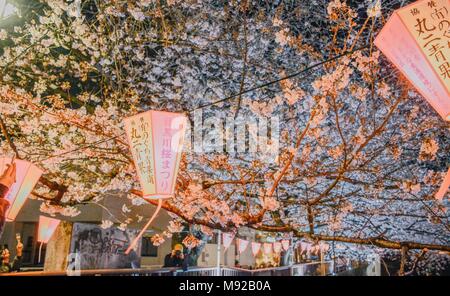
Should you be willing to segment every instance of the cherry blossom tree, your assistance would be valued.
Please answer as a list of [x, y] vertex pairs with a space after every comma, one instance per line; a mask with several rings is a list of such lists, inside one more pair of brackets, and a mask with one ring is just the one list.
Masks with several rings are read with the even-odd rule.
[[[71, 216], [79, 214], [78, 204], [100, 204], [105, 193], [113, 191], [126, 192], [136, 208], [144, 203], [123, 128], [122, 118], [150, 109], [185, 113], [194, 124], [194, 112], [202, 112], [203, 119], [230, 116], [236, 118], [277, 116], [280, 120], [280, 144], [278, 158], [269, 163], [259, 155], [230, 151], [198, 152], [191, 146], [186, 147], [178, 176], [176, 196], [161, 206], [175, 217], [166, 231], [153, 237], [157, 245], [187, 222], [208, 236], [215, 229], [232, 232], [244, 226], [280, 237], [358, 245], [374, 248], [402, 250], [402, 254], [427, 252], [450, 251], [448, 202], [433, 199], [449, 165], [449, 127], [373, 45], [374, 38], [392, 12], [409, 1], [339, 1], [268, 1], [152, 0], [130, 1], [120, 0], [90, 1], [14, 1], [21, 15], [0, 22], [0, 122], [2, 130], [0, 154], [17, 156], [31, 161], [46, 170], [32, 196], [42, 201], [41, 212]], [[137, 219], [129, 209], [123, 209], [130, 218], [119, 223], [123, 228]], [[185, 240], [191, 248], [199, 243], [193, 235]], [[104, 228], [113, 225], [111, 221], [103, 221]]]

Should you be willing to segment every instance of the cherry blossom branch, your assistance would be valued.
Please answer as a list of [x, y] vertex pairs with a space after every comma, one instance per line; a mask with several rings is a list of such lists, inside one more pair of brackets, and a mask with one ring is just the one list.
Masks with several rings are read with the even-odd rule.
[[[402, 247], [406, 247], [409, 249], [424, 249], [444, 251], [450, 252], [450, 246], [446, 245], [430, 244], [425, 244], [414, 242], [410, 242], [406, 241], [402, 242], [390, 240], [379, 236], [373, 237], [363, 238], [340, 236], [332, 236], [299, 231], [290, 225], [277, 226], [265, 225], [260, 223], [262, 218], [261, 213], [265, 213], [262, 210], [259, 214], [252, 216], [243, 216], [246, 222], [245, 226], [259, 231], [292, 233], [297, 238], [305, 238], [318, 241], [331, 241], [355, 244], [364, 245], [371, 245], [388, 249], [402, 249]], [[189, 224], [203, 225], [213, 229], [219, 229], [225, 232], [233, 231], [236, 227], [231, 222], [226, 225], [215, 223], [205, 219], [193, 218], [188, 217], [178, 208], [165, 201], [161, 204], [163, 209], [176, 215]], [[132, 189], [130, 192], [142, 198], [142, 191]], [[156, 206], [159, 202], [156, 200], [143, 198], [149, 203]]]
[[[41, 176], [39, 180], [39, 182], [47, 187], [52, 190], [57, 191], [57, 192], [56, 196], [51, 200], [56, 203], [60, 202], [63, 196], [67, 191], [68, 187], [57, 183], [50, 180], [43, 176]], [[12, 150], [15, 152], [17, 159], [21, 159], [21, 157], [18, 152], [17, 148], [13, 142], [7, 130], [6, 124], [3, 120], [2, 116], [0, 114], [0, 123], [2, 132]]]

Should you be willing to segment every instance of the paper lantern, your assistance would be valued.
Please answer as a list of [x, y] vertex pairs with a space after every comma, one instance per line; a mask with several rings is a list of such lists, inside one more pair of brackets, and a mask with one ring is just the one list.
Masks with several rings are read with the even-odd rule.
[[260, 250], [261, 249], [261, 245], [260, 243], [252, 242], [251, 245], [252, 252], [253, 256], [256, 256]]
[[238, 248], [239, 254], [243, 253], [246, 249], [249, 243], [249, 241], [241, 239], [237, 239]]
[[222, 235], [223, 245], [226, 251], [226, 249], [230, 246], [235, 235], [234, 233], [223, 233]]
[[438, 200], [442, 201], [446, 193], [447, 192], [450, 185], [450, 167], [439, 190], [436, 194], [435, 196]]
[[43, 243], [48, 243], [48, 242], [56, 229], [60, 222], [60, 220], [43, 216], [39, 216], [38, 236], [37, 241]]
[[274, 242], [273, 245], [273, 249], [275, 253], [280, 253], [282, 248], [282, 246], [280, 242]]
[[39, 216], [38, 236], [37, 241], [41, 243], [39, 248], [39, 252], [38, 261], [39, 263], [41, 260], [41, 253], [43, 244], [49, 243], [48, 242], [52, 236], [60, 222], [60, 220], [47, 217], [43, 216]]
[[450, 0], [420, 0], [395, 11], [377, 37], [374, 43], [387, 57], [400, 70], [444, 120], [450, 121], [450, 48], [448, 44], [450, 36]]
[[282, 240], [281, 243], [283, 250], [286, 251], [289, 249], [290, 244], [289, 240], [285, 239], [286, 240]]
[[268, 255], [268, 254], [272, 253], [272, 243], [265, 243], [264, 242], [263, 247], [264, 254]]
[[[16, 217], [39, 179], [43, 173], [43, 171], [33, 164], [27, 161], [17, 159], [13, 162], [16, 164], [16, 182], [12, 185], [7, 194], [5, 198], [9, 201], [10, 205], [6, 217], [6, 221], [13, 221]], [[0, 175], [6, 170], [8, 164], [11, 164], [11, 158], [4, 157], [0, 159]]]
[[142, 189], [143, 195], [146, 198], [156, 199], [172, 197], [175, 191], [176, 179], [180, 163], [185, 131], [187, 122], [185, 116], [181, 114], [159, 111], [147, 111], [125, 119], [124, 123], [128, 141], [135, 165]]

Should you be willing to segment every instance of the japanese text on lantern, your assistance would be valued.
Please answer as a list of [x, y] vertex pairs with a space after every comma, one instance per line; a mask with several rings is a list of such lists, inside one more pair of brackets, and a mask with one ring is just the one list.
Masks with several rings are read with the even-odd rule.
[[406, 27], [416, 41], [425, 57], [439, 77], [447, 91], [450, 92], [450, 4], [450, 0], [427, 0], [423, 1], [419, 1], [398, 12]]
[[154, 173], [153, 154], [152, 131], [152, 127], [151, 118], [143, 114], [139, 114], [128, 121], [124, 124], [129, 125], [129, 131], [128, 136], [131, 150], [139, 177], [142, 182], [144, 192], [155, 192], [155, 178]]
[[162, 161], [162, 165], [161, 176], [159, 179], [160, 184], [158, 184], [163, 192], [169, 192], [171, 184], [169, 183], [171, 179], [171, 170], [172, 148], [172, 128], [171, 126], [172, 122], [171, 118], [165, 118], [163, 124], [164, 127], [163, 132], [163, 136], [162, 143], [163, 143], [160, 157], [161, 157]]

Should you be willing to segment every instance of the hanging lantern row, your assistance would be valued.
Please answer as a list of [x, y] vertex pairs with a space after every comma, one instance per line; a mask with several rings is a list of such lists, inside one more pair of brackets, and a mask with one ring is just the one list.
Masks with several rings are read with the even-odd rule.
[[324, 242], [319, 242], [318, 244], [314, 244], [307, 242], [300, 242], [298, 245], [300, 248], [301, 253], [307, 253], [312, 254], [320, 252], [324, 253], [328, 252], [330, 247], [329, 244], [328, 244]]
[[[269, 243], [264, 243], [250, 242], [241, 238], [237, 238], [236, 241], [239, 254], [242, 254], [246, 250], [249, 245], [251, 245], [251, 250], [253, 255], [256, 256], [262, 248], [263, 252], [267, 255], [273, 253], [271, 252], [279, 253], [283, 250], [286, 251], [290, 248], [290, 241], [285, 239], [279, 242]], [[231, 244], [233, 239], [234, 239], [235, 235], [234, 233], [222, 233], [222, 239], [225, 250], [228, 249]]]
[[[182, 149], [187, 121], [186, 117], [182, 114], [158, 111], [148, 111], [125, 119], [125, 128], [133, 158], [141, 185], [144, 197], [154, 199], [171, 197], [174, 193], [177, 175], [181, 158]], [[9, 221], [13, 221], [16, 217], [32, 190], [43, 173], [41, 169], [29, 162], [24, 160], [15, 159], [14, 162], [16, 166], [16, 181], [9, 190], [6, 197], [10, 204], [6, 218]], [[0, 172], [6, 171], [7, 165], [12, 164], [12, 159], [7, 157], [2, 157], [0, 160]]]

